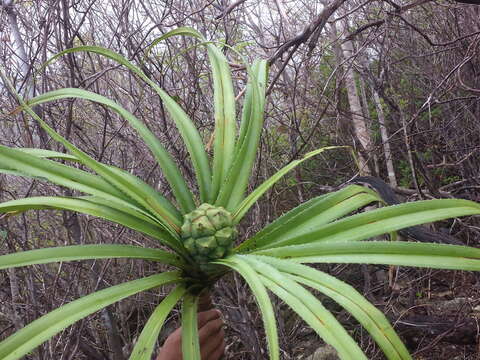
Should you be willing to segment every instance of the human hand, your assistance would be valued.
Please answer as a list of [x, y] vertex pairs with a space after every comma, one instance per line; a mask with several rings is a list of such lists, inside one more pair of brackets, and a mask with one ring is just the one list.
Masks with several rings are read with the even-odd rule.
[[[219, 360], [223, 354], [225, 349], [225, 342], [224, 337], [223, 322], [220, 311], [214, 309], [198, 313], [198, 317], [199, 339], [201, 355], [201, 360]], [[170, 334], [160, 351], [156, 360], [182, 360], [181, 339], [181, 327]]]

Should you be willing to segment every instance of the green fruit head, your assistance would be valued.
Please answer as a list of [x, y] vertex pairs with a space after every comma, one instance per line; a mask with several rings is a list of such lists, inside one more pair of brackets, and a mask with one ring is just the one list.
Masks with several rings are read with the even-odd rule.
[[216, 207], [212, 205], [204, 203], [194, 210], [184, 216], [184, 222], [181, 228], [181, 237], [185, 247], [197, 263], [201, 264], [225, 257], [229, 252], [233, 244], [237, 237], [238, 233], [233, 223], [232, 217], [230, 213], [222, 207]]

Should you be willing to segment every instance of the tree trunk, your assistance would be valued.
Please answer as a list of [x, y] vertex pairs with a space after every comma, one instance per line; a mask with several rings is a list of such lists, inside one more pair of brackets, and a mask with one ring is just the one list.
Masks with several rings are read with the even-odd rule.
[[[358, 152], [360, 173], [363, 176], [371, 175], [371, 171], [368, 164], [368, 161], [363, 154], [368, 155], [372, 149], [372, 142], [363, 114], [361, 102], [355, 82], [355, 78], [352, 65], [345, 68], [344, 76], [343, 76], [349, 104], [354, 133], [360, 144], [363, 151]], [[350, 41], [346, 41], [341, 44], [336, 52], [338, 66], [342, 65], [344, 61], [352, 57], [354, 52], [353, 47], [353, 43]], [[336, 25], [332, 22], [331, 27], [333, 40], [336, 40], [337, 34], [337, 30]], [[342, 21], [340, 26], [339, 33], [344, 34], [344, 25]]]
[[[24, 80], [16, 87], [17, 92], [27, 99], [33, 98], [35, 94], [34, 84], [31, 77], [33, 67], [28, 56], [25, 48], [25, 44], [22, 38], [18, 24], [17, 15], [14, 6], [15, 6], [13, 0], [3, 0], [1, 4], [6, 13], [11, 27], [11, 31], [16, 48], [15, 52], [19, 69]], [[26, 130], [29, 136], [22, 136], [27, 146], [32, 147], [38, 144], [46, 145], [48, 140], [45, 132], [35, 120], [32, 125], [37, 130], [38, 134], [37, 136], [33, 131]], [[42, 117], [42, 108], [38, 105], [32, 107], [32, 110], [40, 117]]]
[[376, 108], [378, 116], [378, 120], [384, 152], [389, 181], [390, 185], [394, 188], [398, 186], [394, 167], [393, 162], [388, 131], [385, 124], [385, 118], [383, 110], [378, 93], [374, 88], [373, 90], [373, 98]]

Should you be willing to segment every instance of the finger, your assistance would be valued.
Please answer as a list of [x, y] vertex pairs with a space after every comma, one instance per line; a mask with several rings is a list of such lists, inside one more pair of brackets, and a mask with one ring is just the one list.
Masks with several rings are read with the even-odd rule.
[[221, 314], [219, 310], [213, 309], [210, 310], [198, 313], [198, 321], [197, 319], [199, 329], [209, 322], [216, 319], [219, 319]]
[[201, 358], [204, 359], [209, 359], [209, 355], [213, 354], [219, 346], [223, 343], [225, 335], [222, 327], [220, 330], [215, 333], [210, 333], [210, 336], [204, 340], [204, 341], [200, 346], [201, 354]]
[[225, 351], [226, 344], [224, 339], [222, 339], [222, 342], [209, 354], [204, 358], [202, 355], [202, 360], [220, 360], [220, 358], [224, 355]]
[[199, 342], [200, 346], [203, 346], [208, 343], [212, 342], [214, 338], [222, 337], [224, 336], [223, 323], [218, 320], [215, 320], [205, 325], [199, 332]]
[[207, 323], [199, 330], [199, 334], [200, 344], [204, 344], [207, 341], [209, 341], [209, 337], [216, 336], [219, 331], [222, 330], [223, 325], [223, 321], [220, 317], [219, 319], [216, 319], [212, 320]]
[[164, 343], [160, 351], [156, 360], [170, 360], [175, 359], [179, 360], [182, 358], [181, 343], [181, 328], [177, 328], [174, 332], [170, 334]]
[[181, 334], [182, 328], [180, 327], [173, 332], [169, 335], [165, 342], [166, 343], [172, 343], [176, 345], [180, 345], [181, 343]]

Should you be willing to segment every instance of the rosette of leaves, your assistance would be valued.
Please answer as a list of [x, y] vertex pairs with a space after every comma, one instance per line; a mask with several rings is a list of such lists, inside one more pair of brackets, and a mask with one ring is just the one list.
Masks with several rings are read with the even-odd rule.
[[[217, 211], [222, 207], [229, 216], [227, 227], [233, 232], [253, 204], [282, 176], [305, 160], [329, 148], [318, 149], [287, 165], [247, 195], [246, 190], [257, 152], [262, 129], [267, 68], [266, 62], [260, 59], [247, 68], [249, 77], [241, 113], [237, 122], [234, 90], [227, 60], [219, 48], [203, 39], [199, 33], [189, 28], [180, 28], [165, 35], [153, 44], [173, 35], [188, 35], [199, 39], [208, 51], [214, 85], [215, 133], [212, 159], [207, 153], [199, 133], [181, 107], [137, 67], [120, 55], [104, 48], [85, 46], [69, 49], [57, 54], [50, 61], [69, 53], [82, 52], [96, 53], [127, 67], [131, 72], [150, 85], [159, 96], [183, 139], [196, 175], [198, 189], [190, 189], [172, 158], [152, 132], [137, 118], [118, 104], [98, 94], [77, 88], [67, 88], [49, 92], [24, 102], [19, 98], [21, 108], [30, 114], [50, 136], [68, 149], [68, 154], [36, 149], [0, 147], [0, 167], [2, 173], [41, 178], [85, 195], [72, 197], [32, 197], [0, 203], [0, 212], [12, 215], [32, 209], [62, 209], [97, 216], [125, 226], [158, 240], [160, 248], [107, 244], [55, 247], [14, 253], [0, 256], [0, 269], [55, 262], [89, 259], [128, 258], [169, 264], [173, 270], [113, 286], [75, 300], [35, 320], [0, 343], [0, 358], [4, 360], [18, 359], [78, 320], [126, 297], [167, 284], [176, 286], [155, 309], [135, 344], [129, 359], [149, 359], [163, 323], [174, 306], [181, 301], [183, 358], [187, 360], [200, 360], [196, 315], [198, 300], [204, 290], [229, 271], [237, 271], [250, 287], [263, 319], [270, 359], [276, 360], [280, 358], [276, 321], [269, 291], [290, 307], [326, 342], [335, 348], [342, 359], [366, 359], [364, 353], [349, 333], [309, 290], [313, 289], [330, 297], [354, 316], [369, 333], [389, 359], [412, 359], [408, 351], [385, 316], [352, 287], [330, 275], [305, 264], [328, 263], [360, 263], [470, 270], [480, 270], [480, 250], [464, 246], [367, 240], [378, 235], [392, 233], [401, 228], [453, 217], [480, 214], [480, 205], [469, 201], [452, 199], [423, 201], [381, 208], [372, 211], [350, 215], [354, 211], [381, 200], [376, 192], [353, 184], [339, 191], [316, 197], [288, 212], [248, 239], [238, 239], [239, 245], [230, 249], [230, 244], [209, 243], [208, 256], [199, 258], [199, 248], [189, 246], [190, 235], [182, 237], [182, 224], [192, 221], [187, 214], [197, 211]], [[100, 163], [65, 139], [32, 111], [31, 106], [65, 98], [81, 98], [102, 104], [123, 117], [146, 143], [170, 185], [175, 202], [170, 201], [140, 179], [116, 167]], [[81, 163], [87, 171], [68, 165], [68, 161]], [[218, 222], [218, 218], [205, 225], [210, 231]], [[202, 276], [197, 276], [202, 264], [209, 268]], [[209, 204], [207, 210], [197, 209], [200, 204]]]

